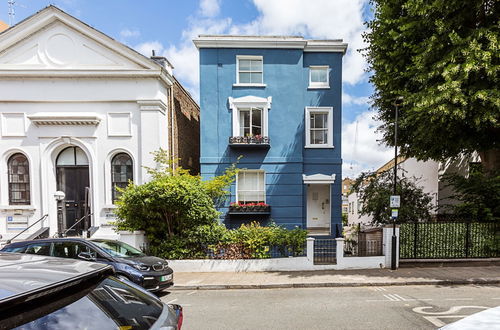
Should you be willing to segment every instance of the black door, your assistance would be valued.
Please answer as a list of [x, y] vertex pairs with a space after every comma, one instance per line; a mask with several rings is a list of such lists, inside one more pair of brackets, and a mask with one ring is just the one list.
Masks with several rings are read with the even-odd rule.
[[[63, 228], [61, 228], [62, 232], [74, 225], [76, 221], [85, 216], [85, 212], [88, 207], [86, 204], [86, 190], [89, 186], [89, 170], [88, 166], [57, 166], [57, 189], [65, 193], [65, 198], [62, 202], [63, 221], [62, 222]], [[83, 229], [87, 229], [86, 227], [88, 224], [84, 220], [66, 233], [69, 236], [81, 235]]]

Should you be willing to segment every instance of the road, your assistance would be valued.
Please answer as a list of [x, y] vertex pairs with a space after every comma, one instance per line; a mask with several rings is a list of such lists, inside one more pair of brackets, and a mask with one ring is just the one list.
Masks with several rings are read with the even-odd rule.
[[434, 329], [479, 311], [500, 305], [500, 286], [395, 286], [373, 287], [331, 288], [308, 288], [245, 290], [173, 290], [160, 298], [165, 302], [177, 303], [184, 307], [184, 329], [298, 329]]

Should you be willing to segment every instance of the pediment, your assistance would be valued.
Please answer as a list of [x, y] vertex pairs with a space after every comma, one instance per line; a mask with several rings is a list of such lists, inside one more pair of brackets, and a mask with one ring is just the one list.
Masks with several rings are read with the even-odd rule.
[[330, 184], [335, 182], [336, 174], [327, 175], [317, 173], [319, 174], [307, 175], [303, 174], [303, 180], [304, 184]]
[[229, 106], [232, 109], [240, 107], [249, 106], [261, 106], [266, 108], [270, 108], [271, 106], [272, 101], [272, 97], [270, 96], [266, 98], [259, 97], [251, 95], [247, 95], [249, 96], [245, 96], [237, 98], [230, 97], [228, 98]]
[[0, 39], [0, 70], [110, 70], [114, 71], [125, 70], [158, 70], [159, 66], [140, 54], [54, 7], [49, 7], [1, 34]]

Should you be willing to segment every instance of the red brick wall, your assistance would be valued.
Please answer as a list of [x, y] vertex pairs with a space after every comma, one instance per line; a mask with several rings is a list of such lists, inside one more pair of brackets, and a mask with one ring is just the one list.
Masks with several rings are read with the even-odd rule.
[[184, 88], [180, 84], [176, 79], [173, 88], [174, 127], [174, 157], [179, 159], [179, 165], [185, 169], [189, 169], [192, 174], [199, 174], [200, 170], [199, 158], [200, 156], [200, 109], [198, 105]]

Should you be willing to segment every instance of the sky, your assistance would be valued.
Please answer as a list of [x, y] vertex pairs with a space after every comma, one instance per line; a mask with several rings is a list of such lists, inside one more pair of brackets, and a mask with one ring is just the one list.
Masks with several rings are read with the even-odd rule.
[[11, 18], [15, 24], [51, 4], [56, 6], [100, 31], [148, 56], [155, 50], [157, 55], [164, 55], [174, 65], [174, 74], [193, 96], [195, 100], [199, 100], [199, 83], [198, 52], [191, 40], [200, 34], [291, 35], [300, 35], [306, 38], [323, 39], [342, 39], [350, 45], [343, 61], [342, 134], [343, 177], [355, 177], [362, 171], [375, 170], [393, 157], [393, 150], [379, 144], [382, 134], [375, 132], [380, 123], [372, 119], [376, 113], [371, 107], [369, 98], [374, 89], [368, 81], [370, 73], [366, 71], [367, 65], [366, 61], [358, 50], [366, 47], [361, 34], [366, 30], [364, 23], [373, 16], [368, 0], [146, 0], [15, 0], [14, 10], [15, 16], [9, 16], [8, 0], [0, 0], [0, 19], [8, 24]]

